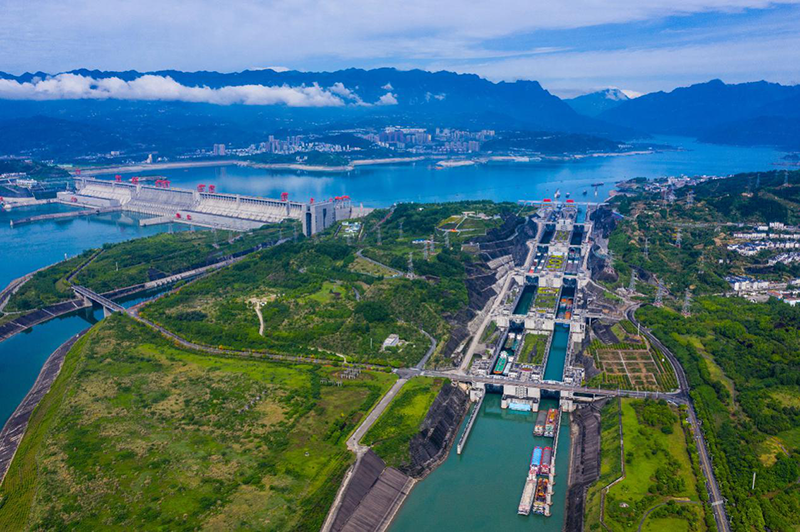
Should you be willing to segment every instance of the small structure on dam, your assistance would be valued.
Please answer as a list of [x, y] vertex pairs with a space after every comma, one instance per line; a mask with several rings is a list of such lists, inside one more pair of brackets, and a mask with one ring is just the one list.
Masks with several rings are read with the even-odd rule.
[[245, 231], [259, 227], [267, 223], [276, 223], [289, 219], [301, 221], [304, 235], [310, 236], [325, 229], [338, 221], [364, 215], [363, 209], [354, 209], [348, 195], [316, 202], [312, 199], [307, 203], [290, 201], [285, 193], [280, 199], [265, 198], [215, 192], [211, 186], [208, 191], [200, 184], [196, 190], [172, 188], [167, 180], [160, 180], [152, 184], [139, 183], [135, 177], [129, 182], [104, 180], [88, 177], [76, 177], [74, 181], [74, 191], [58, 192], [57, 199], [62, 203], [99, 209], [116, 209], [153, 216], [141, 221], [142, 225], [175, 222], [228, 230]]

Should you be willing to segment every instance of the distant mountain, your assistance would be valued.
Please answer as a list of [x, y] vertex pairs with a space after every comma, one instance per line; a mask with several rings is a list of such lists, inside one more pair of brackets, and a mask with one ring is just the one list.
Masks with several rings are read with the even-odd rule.
[[656, 92], [625, 102], [598, 115], [601, 120], [622, 126], [653, 133], [695, 136], [708, 141], [729, 143], [736, 139], [736, 144], [756, 145], [767, 144], [786, 146], [799, 145], [800, 137], [791, 132], [782, 131], [788, 117], [797, 117], [800, 112], [800, 86], [787, 86], [763, 81], [728, 85], [717, 79], [709, 82], [676, 89], [670, 92]]
[[[143, 73], [132, 71], [118, 72], [75, 70], [70, 73], [98, 80], [115, 77], [129, 82], [147, 75], [167, 77], [186, 87], [249, 91], [256, 85], [286, 90], [317, 87], [328, 95], [340, 99], [340, 106], [294, 107], [286, 105], [217, 105], [207, 102], [168, 101], [169, 92], [165, 90], [165, 100], [148, 101], [125, 99], [63, 99], [47, 101], [17, 100], [0, 100], [0, 120], [40, 121], [42, 116], [70, 122], [77, 128], [111, 130], [124, 150], [133, 147], [159, 150], [166, 154], [193, 147], [203, 147], [219, 141], [236, 144], [262, 141], [266, 134], [402, 124], [430, 127], [455, 127], [477, 129], [546, 131], [594, 135], [622, 139], [634, 135], [627, 128], [610, 125], [577, 113], [567, 104], [544, 89], [536, 81], [492, 82], [475, 75], [382, 68], [373, 70], [351, 69], [332, 72], [315, 72], [252, 70], [234, 73], [163, 71]], [[37, 72], [16, 76], [0, 73], [0, 78], [30, 83], [48, 77], [47, 73]], [[28, 144], [39, 149], [39, 140], [23, 136], [12, 144], [17, 148]], [[96, 147], [106, 149], [107, 138]], [[9, 151], [0, 143], [0, 154]], [[57, 131], [64, 131], [65, 124], [60, 123]], [[84, 143], [88, 154], [94, 149]], [[28, 130], [38, 130], [35, 122]]]
[[591, 117], [595, 117], [599, 115], [603, 112], [618, 106], [622, 103], [630, 99], [624, 92], [616, 88], [608, 88], [602, 90], [579, 96], [575, 98], [563, 100], [571, 107], [580, 114]]

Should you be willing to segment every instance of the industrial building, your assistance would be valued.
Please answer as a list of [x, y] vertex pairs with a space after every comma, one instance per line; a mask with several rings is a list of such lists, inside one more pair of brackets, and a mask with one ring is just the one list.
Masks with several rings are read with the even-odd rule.
[[118, 178], [114, 181], [83, 177], [77, 177], [74, 182], [74, 191], [59, 192], [58, 197], [59, 202], [80, 206], [95, 208], [112, 208], [152, 216], [140, 221], [142, 225], [176, 222], [228, 230], [245, 231], [259, 227], [267, 223], [275, 223], [290, 219], [301, 221], [304, 235], [310, 236], [327, 228], [336, 222], [365, 214], [363, 207], [354, 211], [348, 195], [315, 202], [312, 198], [308, 203], [289, 201], [287, 193], [278, 199], [219, 193], [211, 186], [207, 191], [204, 185], [199, 185], [196, 190], [173, 188], [167, 180], [159, 180], [152, 184], [139, 183], [135, 177], [129, 183]]

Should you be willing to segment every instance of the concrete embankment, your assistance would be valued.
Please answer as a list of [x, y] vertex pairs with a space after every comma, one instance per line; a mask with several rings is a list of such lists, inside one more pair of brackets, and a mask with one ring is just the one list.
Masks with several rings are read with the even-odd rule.
[[88, 328], [68, 340], [52, 353], [43, 366], [37, 379], [31, 389], [6, 423], [0, 434], [0, 485], [8, 470], [25, 432], [32, 413], [43, 397], [47, 394], [60, 371], [67, 353], [78, 339], [86, 333]]
[[389, 467], [370, 449], [358, 459], [346, 478], [346, 486], [337, 498], [336, 507], [322, 529], [326, 532], [371, 532], [385, 530], [413, 484], [413, 479], [394, 468]]
[[357, 462], [347, 473], [322, 530], [324, 532], [370, 532], [386, 530], [408, 495], [415, 482], [429, 473], [445, 459], [456, 437], [459, 427], [468, 407], [468, 395], [458, 387], [445, 385], [439, 392], [421, 425], [419, 433], [410, 442], [409, 449], [411, 458], [409, 463], [401, 465], [398, 469], [389, 467], [370, 449], [359, 455]]
[[457, 386], [444, 385], [432, 404], [420, 428], [419, 433], [414, 436], [410, 443], [410, 449], [411, 462], [400, 467], [401, 471], [417, 479], [423, 478], [445, 459], [457, 435], [459, 427], [468, 409], [469, 401], [467, 393]]
[[600, 410], [607, 400], [602, 400], [591, 404], [579, 406], [571, 415], [571, 434], [572, 446], [566, 509], [565, 532], [582, 532], [585, 500], [586, 491], [590, 485], [597, 481], [600, 475], [601, 455], [601, 439]]

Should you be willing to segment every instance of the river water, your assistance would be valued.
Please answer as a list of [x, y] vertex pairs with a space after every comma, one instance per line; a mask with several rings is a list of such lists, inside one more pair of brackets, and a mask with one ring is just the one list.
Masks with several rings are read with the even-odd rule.
[[[562, 415], [563, 430], [559, 430], [559, 440], [555, 466], [558, 473], [555, 482], [551, 517], [536, 515], [522, 516], [517, 513], [534, 446], [552, 446], [552, 438], [534, 437], [533, 432], [536, 414], [500, 409], [500, 395], [489, 393], [486, 397], [461, 456], [452, 451], [445, 462], [414, 487], [390, 528], [391, 532], [492, 531], [512, 532], [517, 531], [557, 532], [562, 530], [567, 487], [570, 440], [568, 415]], [[543, 400], [541, 408], [558, 408], [557, 400]]]
[[[479, 199], [506, 201], [552, 197], [558, 189], [576, 200], [604, 200], [615, 182], [637, 176], [658, 177], [669, 175], [726, 175], [734, 172], [772, 169], [783, 154], [767, 148], [740, 148], [700, 144], [686, 139], [657, 138], [655, 142], [680, 146], [681, 150], [653, 154], [591, 158], [573, 162], [497, 163], [437, 170], [428, 162], [360, 168], [349, 173], [334, 174], [273, 171], [234, 166], [148, 172], [166, 176], [177, 186], [192, 188], [199, 184], [215, 184], [219, 192], [277, 197], [284, 191], [297, 201], [343, 195], [370, 207], [387, 206], [400, 201], [428, 202]], [[399, 515], [392, 531], [516, 529], [560, 530], [563, 522], [563, 499], [567, 488], [564, 473], [557, 484], [553, 517], [521, 517], [516, 514], [528, 460], [535, 441], [532, 435], [533, 420], [530, 414], [500, 411], [499, 397], [489, 394], [463, 455], [451, 454], [445, 463], [415, 488]], [[52, 205], [0, 213], [0, 287], [24, 274], [90, 248], [172, 229], [168, 226], [139, 227], [136, 216], [118, 213], [9, 228], [8, 220], [70, 208]], [[45, 360], [55, 348], [99, 317], [96, 311], [90, 318], [77, 315], [54, 320], [0, 343], [0, 425], [5, 422], [32, 385]], [[565, 472], [568, 455], [569, 431], [562, 430], [556, 468]], [[603, 182], [596, 197], [591, 183]], [[187, 228], [176, 224], [174, 231]]]
[[[588, 158], [569, 162], [494, 163], [437, 170], [430, 160], [411, 164], [362, 167], [347, 173], [308, 173], [259, 169], [237, 166], [158, 170], [148, 173], [167, 176], [174, 186], [194, 188], [199, 184], [214, 184], [218, 192], [237, 193], [278, 198], [282, 192], [288, 192], [290, 199], [301, 201], [348, 195], [357, 203], [370, 207], [385, 207], [397, 202], [430, 202], [487, 199], [497, 201], [551, 198], [559, 188], [564, 195], [568, 190], [576, 201], [604, 199], [617, 181], [640, 176], [657, 177], [668, 175], [725, 175], [743, 171], [771, 169], [772, 163], [779, 162], [782, 154], [768, 148], [741, 148], [701, 144], [684, 138], [658, 137], [655, 141], [682, 149], [652, 154]], [[603, 182], [596, 199], [590, 184]]]

